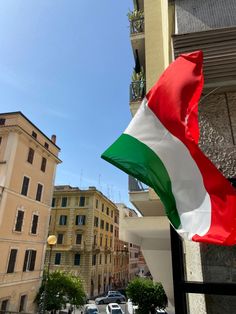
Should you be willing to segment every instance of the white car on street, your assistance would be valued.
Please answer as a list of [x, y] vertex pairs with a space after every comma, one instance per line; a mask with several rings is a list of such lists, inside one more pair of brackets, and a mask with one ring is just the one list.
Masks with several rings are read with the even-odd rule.
[[107, 305], [106, 308], [106, 314], [124, 314], [124, 312], [119, 305], [120, 304], [115, 303], [111, 303]]

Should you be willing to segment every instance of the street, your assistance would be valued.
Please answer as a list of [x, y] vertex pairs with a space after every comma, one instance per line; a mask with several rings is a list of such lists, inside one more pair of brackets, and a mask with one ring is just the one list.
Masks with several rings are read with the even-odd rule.
[[[103, 304], [101, 305], [97, 305], [100, 314], [105, 314], [106, 312], [106, 308], [107, 304]], [[124, 312], [126, 314], [128, 314], [127, 307], [127, 303], [122, 303], [120, 304], [119, 304]], [[83, 309], [76, 309], [73, 313], [77, 314], [81, 314], [83, 311]], [[95, 302], [91, 300], [89, 303], [93, 303]]]

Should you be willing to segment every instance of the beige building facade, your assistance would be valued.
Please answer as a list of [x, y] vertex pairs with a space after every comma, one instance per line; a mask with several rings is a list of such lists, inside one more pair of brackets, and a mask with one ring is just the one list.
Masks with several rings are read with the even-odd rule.
[[[90, 187], [86, 190], [80, 190], [79, 188], [65, 185], [61, 186], [55, 186], [52, 205], [49, 234], [54, 234], [57, 238], [57, 244], [52, 248], [51, 265], [50, 270], [54, 270], [59, 269], [67, 271], [71, 271], [81, 277], [88, 297], [93, 297], [101, 294], [107, 291], [112, 287], [113, 277], [114, 253], [114, 237], [115, 229], [114, 225], [118, 221], [115, 214], [116, 208], [115, 204], [94, 187]], [[48, 253], [46, 263], [48, 263]]]
[[33, 302], [41, 282], [44, 263], [45, 251], [51, 203], [56, 166], [60, 162], [58, 155], [60, 149], [55, 143], [55, 135], [50, 139], [20, 112], [14, 112], [10, 113], [0, 114], [0, 246], [2, 254], [0, 269], [0, 310], [5, 311], [23, 311], [31, 313], [35, 313], [35, 305]]

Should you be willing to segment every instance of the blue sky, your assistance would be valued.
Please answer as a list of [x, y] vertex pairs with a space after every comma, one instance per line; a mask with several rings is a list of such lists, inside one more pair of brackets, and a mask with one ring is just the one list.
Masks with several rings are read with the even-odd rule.
[[57, 144], [61, 149], [60, 157], [63, 163], [57, 167], [56, 184], [68, 184], [81, 187], [95, 186], [114, 201], [123, 202], [130, 206], [128, 199], [127, 175], [100, 158], [101, 153], [121, 134], [128, 124], [131, 118], [129, 110], [129, 84], [134, 64], [129, 37], [129, 24], [127, 18], [127, 11], [132, 8], [132, 0], [116, 1], [106, 0], [100, 1], [90, 0], [3, 0], [0, 3], [0, 98], [1, 112], [21, 111], [48, 136], [57, 134]]

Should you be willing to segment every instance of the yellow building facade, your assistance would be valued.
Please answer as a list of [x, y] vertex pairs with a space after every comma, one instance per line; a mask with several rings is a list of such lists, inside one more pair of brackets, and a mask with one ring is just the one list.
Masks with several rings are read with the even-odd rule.
[[50, 139], [44, 134], [30, 121], [20, 112], [0, 114], [0, 247], [2, 254], [0, 266], [0, 310], [5, 311], [22, 311], [31, 313], [35, 313], [35, 305], [33, 302], [39, 287], [41, 283], [44, 260], [50, 210], [56, 166], [60, 161], [58, 158], [59, 148], [55, 143], [55, 135]]
[[[62, 269], [61, 270], [71, 271], [82, 278], [88, 297], [97, 296], [107, 291], [112, 287], [114, 252], [115, 213], [116, 208], [115, 204], [94, 187], [90, 187], [86, 190], [80, 190], [78, 187], [64, 186], [55, 186], [53, 198], [49, 232], [57, 237], [57, 243], [53, 248], [50, 263], [50, 270]], [[46, 263], [49, 262], [47, 253]]]

